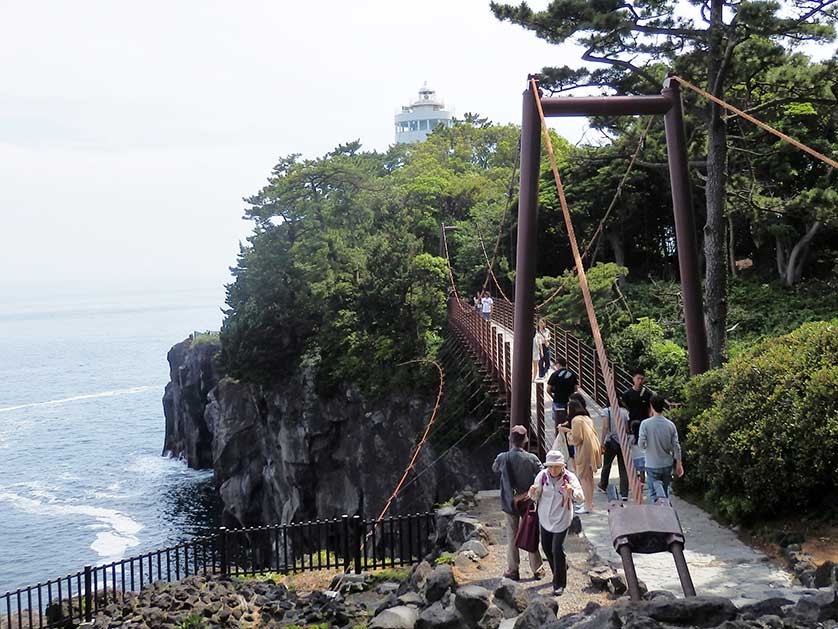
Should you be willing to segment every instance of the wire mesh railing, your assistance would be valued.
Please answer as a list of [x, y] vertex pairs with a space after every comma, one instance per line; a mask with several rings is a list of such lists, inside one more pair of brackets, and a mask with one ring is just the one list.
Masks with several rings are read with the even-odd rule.
[[220, 574], [234, 577], [270, 573], [288, 574], [309, 571], [332, 570], [361, 572], [365, 570], [407, 565], [417, 562], [430, 552], [435, 524], [433, 512], [386, 517], [378, 522], [355, 516], [267, 526], [235, 529], [220, 528], [212, 535], [194, 538], [183, 543], [98, 566], [86, 566], [79, 572], [0, 594], [0, 629], [23, 629], [60, 627], [88, 621], [110, 604], [116, 603], [156, 581], [173, 582], [194, 575]]

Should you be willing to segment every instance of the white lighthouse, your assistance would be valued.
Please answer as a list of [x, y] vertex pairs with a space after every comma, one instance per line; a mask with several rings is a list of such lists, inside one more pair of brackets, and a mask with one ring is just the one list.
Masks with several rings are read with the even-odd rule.
[[452, 126], [452, 112], [446, 109], [442, 100], [436, 96], [436, 92], [428, 87], [426, 82], [419, 91], [417, 100], [407, 106], [403, 106], [400, 112], [395, 115], [395, 137], [396, 143], [415, 143], [424, 141], [429, 133], [439, 125]]

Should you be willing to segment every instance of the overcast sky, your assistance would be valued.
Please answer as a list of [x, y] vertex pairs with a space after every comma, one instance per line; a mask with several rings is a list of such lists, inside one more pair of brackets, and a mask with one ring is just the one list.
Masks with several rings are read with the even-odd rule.
[[[33, 2], [0, 0], [0, 266], [0, 300], [14, 294], [188, 286], [221, 287], [250, 225], [241, 219], [244, 197], [260, 189], [279, 155], [296, 152], [313, 157], [356, 137], [367, 147], [384, 150], [393, 140], [393, 114], [427, 81], [458, 113], [477, 112], [497, 122], [518, 122], [526, 75], [548, 65], [577, 62], [580, 54], [572, 48], [550, 46], [517, 27], [494, 20], [486, 0], [263, 1], [215, 2], [188, 0], [129, 3], [109, 0]], [[572, 140], [578, 140], [585, 124], [580, 120], [565, 120], [556, 127]]]

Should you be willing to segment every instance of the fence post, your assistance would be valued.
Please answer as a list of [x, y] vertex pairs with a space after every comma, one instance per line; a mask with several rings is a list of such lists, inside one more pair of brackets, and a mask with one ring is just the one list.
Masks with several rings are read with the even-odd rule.
[[363, 539], [363, 529], [360, 516], [356, 514], [352, 517], [353, 531], [353, 538], [355, 550], [354, 561], [354, 570], [355, 574], [360, 574], [362, 571], [362, 564], [361, 559]]
[[84, 565], [84, 618], [86, 622], [92, 621], [92, 580], [91, 565]]
[[227, 534], [228, 532], [227, 528], [222, 526], [219, 530], [220, 538], [220, 560], [221, 564], [220, 568], [222, 576], [227, 576], [229, 573], [228, 550], [228, 538]]
[[350, 544], [350, 531], [349, 526], [350, 520], [348, 515], [344, 513], [341, 517], [343, 526], [344, 552], [344, 571], [349, 570], [350, 560], [350, 550], [349, 552]]

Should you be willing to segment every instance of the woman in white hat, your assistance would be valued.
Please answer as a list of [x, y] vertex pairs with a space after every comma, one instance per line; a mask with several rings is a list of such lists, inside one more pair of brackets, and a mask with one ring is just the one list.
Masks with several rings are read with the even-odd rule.
[[544, 463], [545, 469], [537, 474], [529, 491], [531, 498], [537, 502], [542, 547], [553, 572], [553, 594], [557, 596], [562, 594], [566, 586], [567, 576], [566, 560], [563, 544], [573, 517], [573, 503], [582, 503], [585, 498], [580, 482], [574, 473], [567, 470], [563, 454], [557, 450], [549, 450]]

